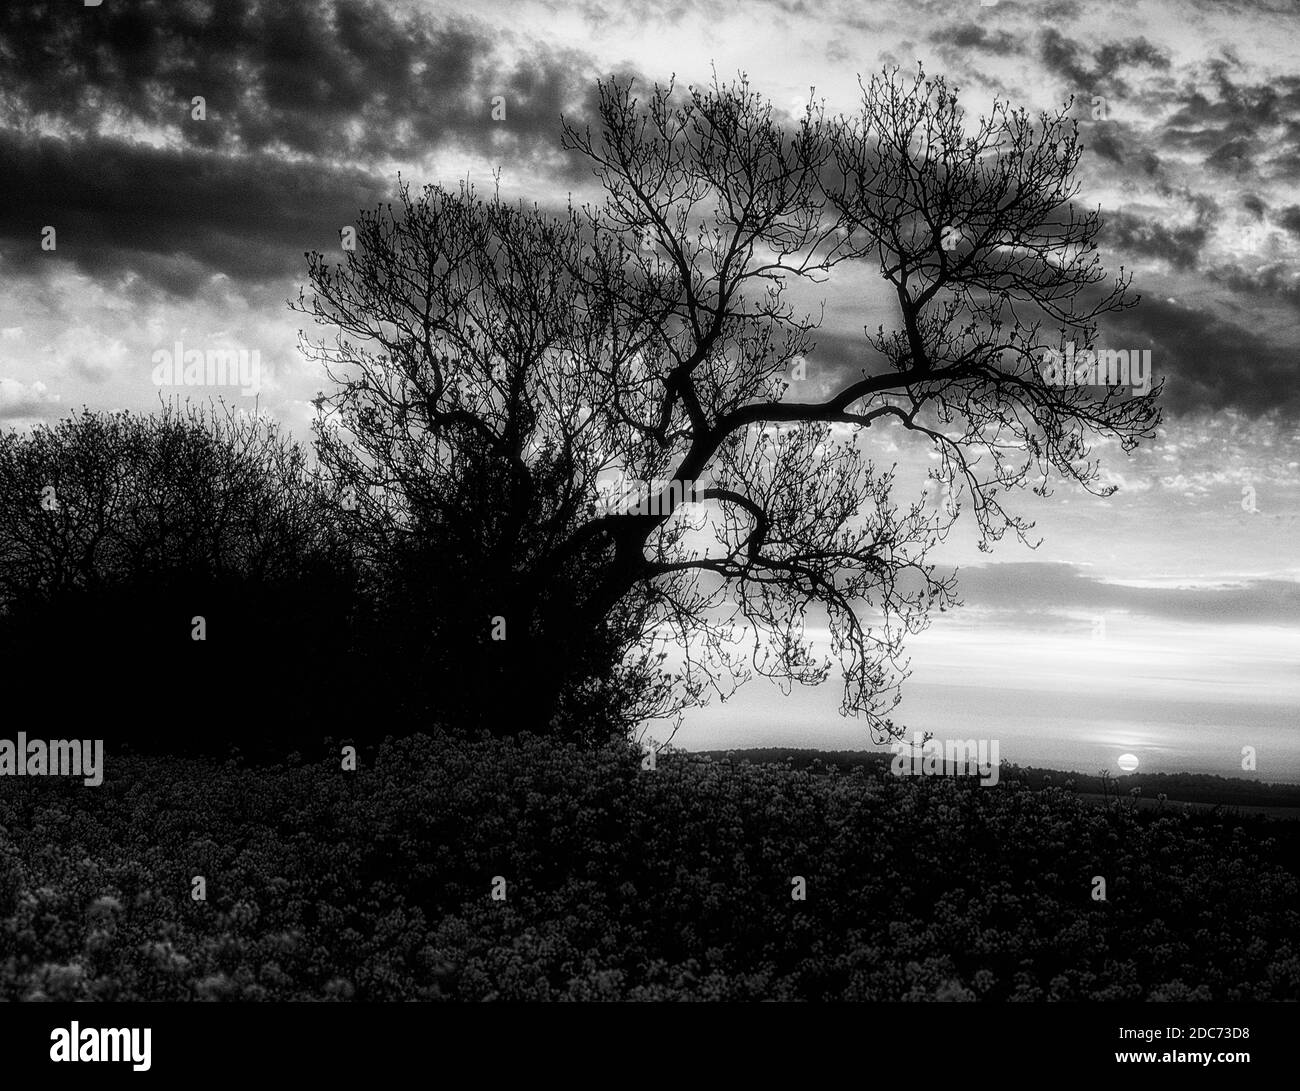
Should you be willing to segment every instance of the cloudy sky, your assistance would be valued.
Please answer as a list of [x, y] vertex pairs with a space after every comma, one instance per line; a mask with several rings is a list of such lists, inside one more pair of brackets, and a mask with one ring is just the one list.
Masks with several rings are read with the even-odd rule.
[[[984, 556], [959, 532], [936, 559], [961, 566], [964, 606], [911, 644], [913, 675], [901, 712], [908, 727], [1000, 739], [1003, 758], [1096, 771], [1133, 752], [1147, 769], [1239, 773], [1242, 746], [1256, 747], [1260, 778], [1300, 781], [1300, 207], [1300, 11], [1292, 0], [918, 0], [531, 3], [107, 0], [95, 7], [18, 1], [0, 9], [0, 425], [22, 428], [81, 406], [155, 408], [152, 353], [169, 346], [258, 350], [263, 365], [259, 405], [305, 436], [323, 376], [296, 351], [297, 319], [285, 306], [302, 281], [305, 251], [337, 249], [339, 228], [391, 195], [398, 172], [415, 183], [472, 181], [550, 206], [587, 191], [588, 177], [558, 150], [559, 116], [587, 111], [596, 77], [614, 72], [689, 83], [746, 72], [755, 88], [791, 112], [813, 92], [833, 112], [854, 108], [858, 75], [919, 62], [956, 85], [973, 116], [997, 95], [1037, 113], [1073, 98], [1086, 145], [1080, 200], [1105, 212], [1101, 250], [1109, 268], [1130, 270], [1143, 303], [1103, 328], [1103, 344], [1150, 349], [1156, 376], [1165, 380], [1166, 421], [1159, 439], [1133, 456], [1098, 448], [1117, 494], [1106, 501], [1064, 490], [1019, 504], [1044, 540], [1036, 552], [1008, 542]], [[759, 682], [689, 720], [678, 741], [686, 745], [870, 745], [860, 724], [835, 717], [836, 686], [782, 696]], [[878, 293], [832, 286], [820, 350], [809, 358], [808, 396], [834, 384], [864, 326], [893, 322]], [[493, 97], [505, 99], [506, 120], [491, 120]], [[234, 404], [253, 404], [237, 390], [220, 390]]]

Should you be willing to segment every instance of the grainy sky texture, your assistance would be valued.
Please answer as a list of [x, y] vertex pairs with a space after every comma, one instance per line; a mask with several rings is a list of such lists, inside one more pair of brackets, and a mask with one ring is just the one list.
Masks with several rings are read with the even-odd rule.
[[[595, 78], [613, 73], [689, 83], [746, 72], [754, 88], [793, 113], [813, 93], [831, 112], [852, 111], [862, 77], [894, 64], [946, 76], [974, 117], [997, 95], [1036, 113], [1073, 99], [1085, 144], [1080, 202], [1104, 209], [1101, 255], [1109, 268], [1130, 270], [1143, 303], [1102, 328], [1105, 346], [1150, 349], [1156, 378], [1166, 380], [1163, 434], [1132, 457], [1098, 447], [1116, 495], [1104, 501], [1065, 489], [1014, 506], [1039, 522], [1037, 552], [1008, 542], [984, 556], [959, 532], [935, 559], [963, 566], [964, 607], [911, 643], [913, 674], [900, 719], [943, 737], [999, 737], [1004, 759], [1095, 771], [1131, 751], [1146, 769], [1240, 773], [1241, 747], [1256, 746], [1261, 779], [1300, 780], [1300, 115], [1300, 8], [1291, 0], [997, 0], [551, 4], [106, 1], [92, 8], [70, 3], [6, 3], [0, 15], [0, 425], [22, 427], [81, 406], [148, 409], [159, 404], [151, 354], [160, 347], [245, 348], [262, 354], [260, 406], [305, 437], [323, 377], [295, 348], [298, 322], [284, 304], [303, 280], [304, 251], [337, 249], [339, 228], [392, 194], [397, 173], [415, 183], [474, 181], [548, 206], [591, 195], [588, 176], [559, 150], [559, 116], [589, 110]], [[686, 745], [870, 746], [862, 725], [835, 717], [836, 685], [783, 697], [757, 681], [730, 702], [690, 718], [677, 741]], [[895, 320], [876, 286], [844, 277], [826, 286], [826, 322], [801, 396], [813, 397], [855, 360], [864, 327]], [[924, 471], [924, 451], [898, 449], [900, 468]], [[43, 227], [57, 228], [57, 250], [41, 249]], [[506, 99], [506, 121], [490, 120], [495, 95]], [[192, 119], [193, 96], [204, 96], [206, 120]]]

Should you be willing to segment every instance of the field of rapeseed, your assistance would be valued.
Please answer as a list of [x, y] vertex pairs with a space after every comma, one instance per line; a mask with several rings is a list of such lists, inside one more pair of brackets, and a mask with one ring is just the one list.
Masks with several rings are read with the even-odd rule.
[[[953, 778], [893, 777], [879, 769], [788, 768], [664, 754], [650, 771], [625, 744], [587, 751], [535, 738], [465, 741], [434, 734], [363, 748], [356, 772], [343, 771], [335, 744], [315, 758], [268, 766], [156, 757], [112, 757], [98, 789], [51, 777], [0, 781], [0, 998], [8, 1000], [461, 1000], [626, 999], [933, 1000], [1300, 999], [1298, 877], [1273, 859], [1269, 823], [1218, 814], [1088, 804], [1063, 787], [1031, 792], [1008, 781], [988, 790]], [[207, 901], [191, 898], [193, 878], [202, 875]], [[1093, 900], [1095, 876], [1106, 878], [1106, 901]], [[801, 876], [807, 899], [791, 898]]]

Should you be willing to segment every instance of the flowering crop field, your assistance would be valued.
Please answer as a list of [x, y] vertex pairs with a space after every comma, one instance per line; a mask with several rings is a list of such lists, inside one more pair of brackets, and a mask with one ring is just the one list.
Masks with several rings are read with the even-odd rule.
[[[1007, 781], [992, 789], [946, 777], [893, 777], [881, 770], [736, 763], [665, 751], [651, 771], [626, 744], [587, 751], [532, 737], [504, 741], [420, 735], [362, 749], [357, 771], [343, 770], [337, 758], [263, 766], [161, 757], [113, 757], [99, 789], [50, 778], [6, 778], [0, 786], [0, 998], [8, 1000], [540, 1000], [544, 999], [1169, 1000], [1300, 1000], [1298, 878], [1274, 841], [1291, 825], [1216, 813], [1087, 803], [1059, 786], [1032, 792]], [[191, 896], [195, 876], [204, 876], [206, 901]], [[1106, 879], [1106, 900], [1093, 900], [1096, 876]]]

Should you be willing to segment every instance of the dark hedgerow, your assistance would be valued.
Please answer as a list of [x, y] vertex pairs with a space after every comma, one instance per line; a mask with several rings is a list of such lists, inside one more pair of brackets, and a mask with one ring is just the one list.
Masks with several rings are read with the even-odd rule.
[[[1032, 792], [1007, 784], [986, 790], [947, 778], [899, 778], [865, 767], [848, 775], [664, 754], [652, 772], [622, 743], [591, 751], [536, 738], [459, 740], [437, 735], [390, 741], [345, 773], [336, 759], [254, 768], [202, 759], [110, 756], [112, 775], [93, 791], [65, 781], [7, 778], [0, 787], [0, 998], [61, 1000], [522, 999], [1177, 1000], [1300, 999], [1296, 875], [1271, 861], [1270, 825], [1217, 814], [1097, 807], [1057, 787]], [[188, 898], [194, 875], [207, 879], [207, 903]], [[1106, 877], [1108, 900], [1092, 901], [1092, 877]], [[807, 901], [791, 900], [792, 877], [806, 879]], [[495, 875], [506, 879], [504, 902], [489, 896]]]

